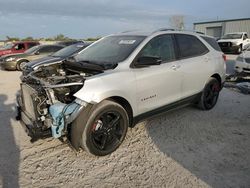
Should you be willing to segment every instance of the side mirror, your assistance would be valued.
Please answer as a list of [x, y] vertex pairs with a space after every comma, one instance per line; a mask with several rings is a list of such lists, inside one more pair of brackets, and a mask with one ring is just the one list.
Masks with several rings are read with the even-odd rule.
[[33, 54], [38, 55], [41, 53], [38, 51], [37, 51]]
[[136, 62], [135, 65], [135, 67], [146, 67], [156, 65], [160, 65], [162, 61], [159, 57], [145, 56], [141, 56], [143, 57], [139, 57]]

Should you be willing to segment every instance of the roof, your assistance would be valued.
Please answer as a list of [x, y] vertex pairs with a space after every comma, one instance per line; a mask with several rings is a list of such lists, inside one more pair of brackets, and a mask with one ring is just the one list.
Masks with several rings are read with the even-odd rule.
[[215, 23], [224, 22], [240, 21], [249, 20], [250, 22], [250, 18], [241, 18], [239, 19], [235, 19], [221, 20], [212, 21], [202, 22], [198, 22], [194, 23], [194, 25], [201, 24]]

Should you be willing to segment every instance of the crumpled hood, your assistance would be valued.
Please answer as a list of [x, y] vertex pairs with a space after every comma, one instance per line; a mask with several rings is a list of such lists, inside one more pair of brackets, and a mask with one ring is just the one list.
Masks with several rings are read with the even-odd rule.
[[46, 56], [46, 57], [41, 58], [30, 62], [26, 64], [27, 67], [32, 68], [33, 68], [39, 65], [52, 63], [54, 62], [61, 61], [65, 58], [59, 57]]

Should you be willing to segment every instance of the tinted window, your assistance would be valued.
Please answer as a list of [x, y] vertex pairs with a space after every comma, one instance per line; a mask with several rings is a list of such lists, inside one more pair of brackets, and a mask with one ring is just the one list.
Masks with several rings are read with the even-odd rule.
[[25, 49], [25, 45], [23, 43], [19, 43], [21, 44], [18, 44], [14, 47], [16, 51], [17, 50], [24, 50]]
[[85, 46], [81, 44], [76, 44], [69, 46], [62, 49], [58, 51], [51, 56], [56, 57], [67, 57], [73, 55], [73, 54], [78, 52], [86, 47], [87, 46]]
[[57, 51], [63, 48], [64, 47], [58, 46], [46, 46], [42, 47], [39, 51], [39, 53], [52, 53]]
[[77, 61], [83, 61], [98, 62], [103, 64], [108, 63], [117, 63], [122, 61], [126, 59], [133, 51], [143, 40], [146, 36], [126, 36], [120, 35], [122, 36], [110, 36], [103, 39], [95, 43], [87, 48], [75, 57]]
[[203, 39], [214, 49], [218, 51], [221, 51], [221, 49], [217, 42], [214, 38], [202, 36]]
[[141, 58], [143, 56], [157, 57], [160, 58], [164, 61], [170, 61], [175, 59], [175, 53], [173, 40], [171, 35], [162, 35], [154, 38], [148, 43], [146, 45], [140, 53]]
[[180, 56], [183, 58], [191, 57], [196, 56], [202, 55], [203, 54], [207, 52], [208, 50], [204, 44], [196, 37], [191, 35], [179, 34], [177, 34], [176, 37], [177, 43], [179, 47], [180, 52]]
[[242, 34], [227, 34], [222, 37], [220, 38], [223, 39], [241, 39], [242, 38]]
[[246, 40], [248, 38], [246, 33], [245, 35], [244, 33], [243, 40]]
[[25, 53], [30, 54], [34, 53], [35, 52], [36, 52], [39, 47], [40, 46], [35, 46], [25, 51]]

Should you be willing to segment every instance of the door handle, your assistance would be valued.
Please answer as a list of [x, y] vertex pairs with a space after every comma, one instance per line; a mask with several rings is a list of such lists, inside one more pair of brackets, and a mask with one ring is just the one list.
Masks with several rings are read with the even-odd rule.
[[176, 70], [180, 68], [182, 66], [178, 65], [173, 65], [172, 64], [171, 69]]

